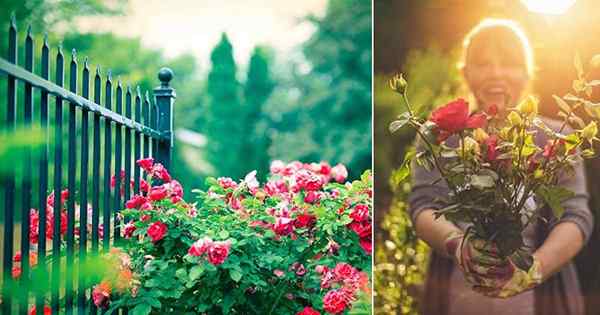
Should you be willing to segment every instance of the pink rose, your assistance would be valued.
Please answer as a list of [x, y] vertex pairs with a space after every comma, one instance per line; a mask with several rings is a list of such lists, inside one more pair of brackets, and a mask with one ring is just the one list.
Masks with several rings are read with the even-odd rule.
[[198, 257], [202, 255], [213, 245], [213, 241], [209, 238], [203, 238], [205, 239], [200, 239], [193, 243], [191, 247], [189, 248], [188, 253], [189, 255]]
[[102, 281], [101, 283], [97, 285], [93, 288], [92, 295], [93, 301], [96, 306], [100, 308], [104, 308], [108, 307], [110, 302], [109, 299], [111, 292], [111, 288], [110, 284], [106, 281]]
[[343, 312], [346, 308], [348, 306], [347, 303], [345, 294], [340, 290], [331, 290], [324, 296], [323, 301], [323, 307], [325, 311], [331, 314], [338, 314]]
[[309, 191], [306, 195], [304, 199], [304, 202], [311, 204], [313, 204], [319, 201], [320, 200], [320, 196], [317, 192], [313, 191]]
[[230, 178], [228, 177], [219, 177], [217, 180], [218, 184], [224, 189], [228, 189], [231, 188], [235, 189], [237, 187], [237, 183]]
[[270, 172], [273, 174], [278, 174], [284, 170], [285, 168], [285, 164], [280, 160], [275, 160], [271, 162], [270, 167]]
[[335, 180], [335, 181], [339, 183], [343, 183], [346, 179], [348, 175], [348, 173], [346, 167], [342, 164], [338, 164], [332, 168], [331, 171], [331, 175]]
[[222, 242], [214, 242], [213, 245], [208, 248], [208, 253], [207, 257], [209, 262], [214, 265], [219, 265], [223, 263], [227, 257], [229, 253], [230, 245], [230, 241], [226, 241]]

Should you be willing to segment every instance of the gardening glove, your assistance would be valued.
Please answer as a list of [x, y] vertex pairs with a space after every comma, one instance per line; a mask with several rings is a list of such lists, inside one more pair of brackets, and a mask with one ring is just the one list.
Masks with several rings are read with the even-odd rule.
[[480, 282], [480, 284], [472, 283], [474, 290], [490, 297], [507, 298], [531, 289], [539, 285], [542, 281], [541, 263], [535, 256], [532, 256], [533, 262], [528, 270], [521, 270], [510, 258], [506, 258], [503, 266], [497, 266], [492, 268], [492, 272], [489, 274], [495, 274], [495, 278], [489, 278], [489, 275], [487, 276], [488, 280]]
[[499, 257], [497, 247], [492, 243], [476, 237], [471, 234], [466, 235], [461, 232], [456, 232], [450, 234], [445, 241], [446, 249], [449, 256], [453, 258], [455, 262], [463, 273], [467, 281], [474, 286], [485, 287], [496, 287], [498, 284], [498, 278], [502, 278], [505, 272], [503, 268], [506, 264], [505, 260]]

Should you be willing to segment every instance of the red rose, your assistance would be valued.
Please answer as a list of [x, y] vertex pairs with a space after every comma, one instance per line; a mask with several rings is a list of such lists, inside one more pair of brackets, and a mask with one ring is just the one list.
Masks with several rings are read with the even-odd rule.
[[495, 104], [491, 104], [485, 111], [487, 115], [492, 116], [492, 117], [497, 115], [498, 111], [498, 106]]
[[301, 311], [296, 314], [297, 315], [320, 315], [320, 312], [319, 312], [311, 307], [306, 306], [302, 311]]
[[438, 132], [439, 140], [443, 141], [450, 135], [468, 128], [474, 129], [475, 128], [481, 128], [485, 126], [486, 122], [486, 118], [484, 114], [476, 114], [469, 116], [469, 111], [468, 104], [464, 99], [460, 98], [433, 111], [429, 119], [436, 124]]
[[104, 308], [108, 307], [109, 303], [109, 299], [111, 292], [111, 288], [110, 284], [106, 281], [102, 281], [101, 283], [95, 286], [92, 292], [92, 296], [94, 303], [97, 307]]
[[320, 168], [319, 173], [326, 176], [330, 175], [331, 171], [331, 166], [328, 164], [324, 162], [323, 161], [320, 165]]
[[369, 238], [361, 238], [359, 242], [360, 244], [360, 245], [365, 252], [366, 254], [370, 255], [372, 252], [372, 241], [371, 237], [367, 237]]
[[356, 222], [352, 222], [347, 226], [354, 231], [358, 236], [362, 238], [371, 236], [372, 228], [370, 222], [366, 221], [361, 222], [363, 223]]
[[140, 179], [140, 191], [143, 192], [148, 193], [150, 190], [150, 186], [147, 181], [143, 180], [145, 179]]
[[150, 200], [155, 201], [159, 201], [167, 197], [168, 193], [167, 188], [162, 185], [158, 186], [152, 187], [148, 196]]
[[230, 247], [230, 241], [226, 241], [224, 242], [214, 242], [213, 245], [208, 248], [208, 253], [207, 258], [210, 263], [216, 266], [222, 264], [228, 256]]
[[309, 191], [306, 195], [304, 199], [304, 202], [311, 204], [313, 204], [319, 201], [320, 197], [320, 196], [317, 192], [313, 191]]
[[[52, 314], [52, 310], [50, 306], [45, 305], [43, 309], [43, 315], [50, 315]], [[28, 315], [36, 315], [36, 307], [34, 306], [29, 310]]]
[[150, 173], [152, 170], [154, 162], [153, 158], [150, 157], [150, 158], [141, 159], [136, 162], [139, 166], [147, 172]]
[[304, 213], [297, 216], [294, 222], [294, 226], [297, 228], [309, 228], [313, 226], [316, 222], [317, 218], [313, 215]]
[[330, 314], [338, 314], [343, 312], [347, 308], [347, 303], [345, 295], [342, 291], [338, 290], [331, 290], [324, 296], [323, 301], [323, 306], [324, 310]]
[[499, 153], [497, 149], [498, 141], [498, 137], [495, 135], [490, 135], [484, 142], [485, 145], [487, 150], [486, 151], [486, 160], [490, 162], [494, 161], [498, 158]]
[[275, 223], [273, 226], [273, 230], [276, 234], [281, 235], [287, 235], [292, 233], [293, 231], [293, 223], [292, 219], [284, 217], [277, 217]]
[[144, 196], [138, 195], [134, 195], [130, 200], [126, 202], [126, 208], [131, 209], [141, 208], [143, 204], [147, 202], [147, 200]]
[[151, 238], [154, 243], [163, 239], [166, 234], [168, 230], [168, 226], [163, 223], [159, 221], [157, 221], [150, 225], [147, 231], [148, 236]]
[[188, 254], [192, 256], [197, 256], [197, 257], [202, 255], [213, 245], [213, 241], [212, 240], [208, 238], [198, 240], [192, 244], [188, 251]]
[[132, 221], [131, 221], [125, 225], [123, 229], [123, 237], [127, 239], [131, 237], [136, 229], [136, 228]]
[[355, 206], [350, 215], [350, 218], [357, 222], [361, 222], [364, 221], [369, 220], [369, 207], [363, 204], [359, 204]]

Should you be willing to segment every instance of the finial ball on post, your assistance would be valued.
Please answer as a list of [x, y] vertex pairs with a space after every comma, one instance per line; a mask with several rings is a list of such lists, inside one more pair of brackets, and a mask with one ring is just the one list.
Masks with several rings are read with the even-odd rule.
[[159, 70], [158, 77], [161, 82], [161, 85], [164, 86], [169, 86], [169, 82], [172, 80], [173, 76], [173, 72], [170, 68], [164, 67]]

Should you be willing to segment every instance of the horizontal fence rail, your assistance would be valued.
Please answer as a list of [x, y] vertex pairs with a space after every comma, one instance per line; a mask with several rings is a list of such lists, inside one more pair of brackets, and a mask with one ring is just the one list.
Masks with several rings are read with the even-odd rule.
[[[176, 91], [169, 85], [174, 75], [169, 68], [161, 68], [158, 74], [160, 85], [151, 92], [122, 85], [121, 79], [114, 82], [109, 69], [104, 77], [98, 65], [92, 76], [87, 56], [80, 66], [75, 48], [66, 61], [61, 45], [52, 53], [46, 35], [39, 46], [40, 60], [36, 63], [36, 44], [30, 27], [26, 30], [23, 55], [19, 54], [17, 25], [13, 15], [9, 28], [7, 54], [0, 59], [0, 80], [6, 90], [0, 90], [0, 132], [12, 132], [22, 129], [42, 138], [42, 144], [25, 148], [22, 155], [9, 170], [0, 173], [2, 188], [2, 237], [1, 314], [28, 314], [34, 306], [37, 314], [43, 314], [45, 308], [50, 307], [53, 314], [95, 314], [99, 312], [92, 301], [92, 288], [98, 281], [85, 271], [90, 268], [85, 262], [96, 254], [107, 252], [109, 248], [120, 241], [120, 212], [126, 201], [140, 191], [141, 169], [134, 161], [149, 157], [169, 168], [171, 162], [173, 143], [173, 107]], [[18, 56], [24, 56], [24, 63], [19, 63]], [[52, 60], [55, 67], [50, 72]], [[40, 69], [34, 69], [34, 65], [40, 65]]]

